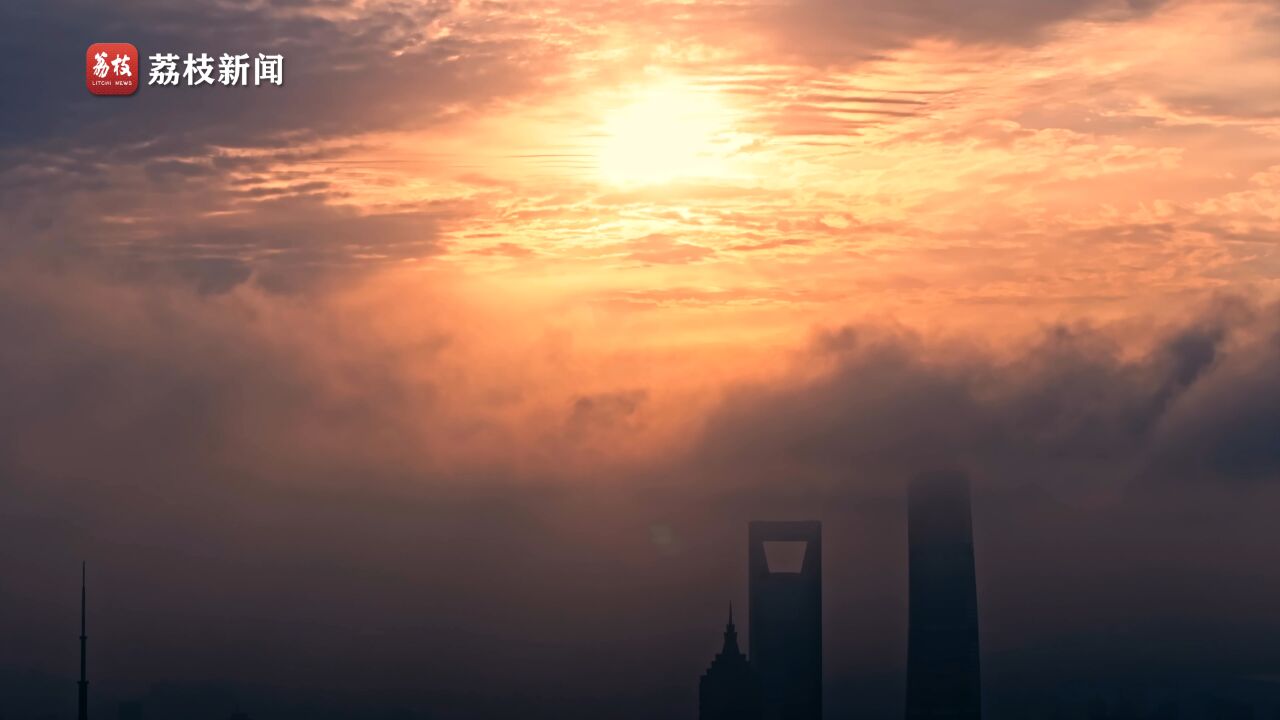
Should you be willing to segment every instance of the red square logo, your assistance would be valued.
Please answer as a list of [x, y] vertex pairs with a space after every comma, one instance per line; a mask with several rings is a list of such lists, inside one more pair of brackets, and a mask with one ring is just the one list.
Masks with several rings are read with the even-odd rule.
[[86, 84], [90, 92], [97, 95], [131, 95], [137, 90], [139, 83], [138, 77], [140, 72], [138, 50], [130, 43], [94, 43], [86, 51]]

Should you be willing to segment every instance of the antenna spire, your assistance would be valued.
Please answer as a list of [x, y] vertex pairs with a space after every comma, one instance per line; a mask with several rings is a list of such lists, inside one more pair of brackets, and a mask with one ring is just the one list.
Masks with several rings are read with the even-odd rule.
[[81, 613], [80, 658], [80, 679], [78, 683], [79, 694], [78, 715], [78, 720], [88, 720], [88, 698], [87, 694], [88, 686], [86, 671], [86, 646], [87, 642], [86, 623], [86, 563], [82, 561]]

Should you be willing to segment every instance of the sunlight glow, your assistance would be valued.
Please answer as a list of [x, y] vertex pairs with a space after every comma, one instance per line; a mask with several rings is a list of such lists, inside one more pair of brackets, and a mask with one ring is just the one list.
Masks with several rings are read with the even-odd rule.
[[735, 150], [732, 111], [715, 95], [678, 82], [670, 82], [646, 88], [625, 104], [604, 116], [602, 137], [597, 156], [599, 172], [607, 181], [623, 184], [656, 184], [679, 178], [721, 176], [727, 172], [729, 155]]

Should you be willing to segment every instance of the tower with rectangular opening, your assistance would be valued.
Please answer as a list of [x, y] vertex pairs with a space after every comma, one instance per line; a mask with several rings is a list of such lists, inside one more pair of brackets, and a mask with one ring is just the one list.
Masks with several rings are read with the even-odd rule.
[[820, 720], [822, 713], [821, 579], [821, 523], [816, 521], [757, 521], [749, 523], [749, 655], [763, 687], [766, 705], [766, 718], [781, 720]]

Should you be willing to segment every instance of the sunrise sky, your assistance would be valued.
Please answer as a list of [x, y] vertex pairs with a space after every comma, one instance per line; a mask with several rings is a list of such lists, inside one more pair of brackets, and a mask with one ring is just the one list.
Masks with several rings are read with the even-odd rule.
[[[633, 688], [636, 717], [690, 717], [686, 683], [714, 652], [723, 602], [741, 594], [740, 534], [747, 518], [773, 515], [824, 519], [829, 558], [853, 558], [829, 577], [833, 627], [865, 641], [831, 645], [830, 672], [865, 678], [901, 667], [898, 557], [900, 481], [931, 465], [962, 465], [975, 476], [980, 591], [997, 619], [984, 623], [984, 648], [1017, 653], [1055, 636], [1086, 643], [1136, 612], [1152, 622], [1262, 617], [1263, 597], [1280, 604], [1280, 574], [1250, 575], [1278, 538], [1270, 519], [1280, 472], [1280, 341], [1280, 6], [1270, 0], [737, 0], [687, 3], [317, 0], [96, 3], [6, 3], [0, 14], [0, 484], [0, 560], [19, 588], [0, 598], [14, 643], [0, 643], [0, 665], [57, 674], [71, 667], [47, 634], [62, 633], [80, 558], [103, 570], [104, 632], [136, 638], [130, 649], [102, 640], [102, 683], [122, 698], [169, 674], [182, 682], [347, 682], [353, 697], [419, 686], [386, 670], [428, 633], [453, 650], [427, 664], [456, 688], [427, 700], [458, 717], [503, 717], [467, 688], [509, 683], [526, 704], [539, 677], [566, 673], [612, 689], [638, 680], [596, 674], [602, 657], [683, 655]], [[131, 98], [92, 97], [82, 85], [85, 46], [130, 41], [142, 53], [283, 53], [283, 87], [143, 87]], [[268, 659], [236, 662], [240, 622], [265, 624], [336, 581], [350, 589], [310, 606], [310, 620], [259, 631], [308, 661], [276, 676]], [[1153, 620], [1146, 591], [1203, 584], [1235, 588], [1210, 600], [1191, 591]], [[1280, 673], [1280, 657], [1243, 659], [1241, 673]], [[394, 638], [370, 644], [362, 627], [375, 615]], [[546, 590], [542, 571], [578, 590], [572, 601]], [[570, 693], [532, 706], [563, 718]], [[1116, 554], [1122, 524], [1146, 543]], [[484, 578], [439, 586], [438, 573]], [[1198, 549], [1205, 535], [1221, 540], [1220, 554]], [[439, 627], [414, 624], [427, 606]], [[607, 606], [636, 620], [624, 631]], [[472, 544], [446, 552], [451, 532]]]

